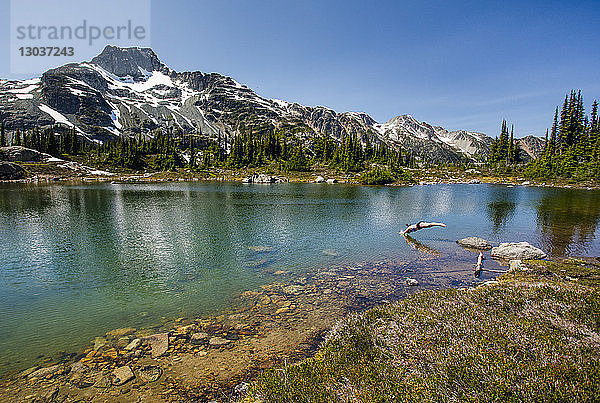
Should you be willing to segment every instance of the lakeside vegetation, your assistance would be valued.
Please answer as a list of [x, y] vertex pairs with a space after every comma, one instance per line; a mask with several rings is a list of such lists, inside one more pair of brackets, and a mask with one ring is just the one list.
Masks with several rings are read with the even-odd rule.
[[590, 115], [586, 116], [583, 98], [581, 91], [571, 91], [565, 98], [561, 108], [556, 108], [551, 130], [546, 132], [544, 148], [540, 156], [525, 165], [520, 161], [513, 135], [515, 127], [511, 127], [510, 136], [507, 122], [503, 120], [500, 135], [494, 140], [487, 163], [490, 167], [494, 167], [499, 175], [520, 171], [528, 178], [545, 180], [550, 179], [563, 179], [573, 183], [584, 181], [600, 182], [600, 125], [598, 113], [598, 101], [593, 102]]
[[570, 260], [563, 262], [530, 261], [526, 263], [527, 270], [510, 272], [499, 277], [498, 282], [465, 290], [422, 291], [399, 302], [374, 308], [363, 314], [350, 316], [333, 330], [314, 357], [293, 365], [267, 370], [256, 379], [245, 401], [279, 402], [414, 401], [596, 401], [600, 399], [600, 273], [600, 265], [591, 261]]

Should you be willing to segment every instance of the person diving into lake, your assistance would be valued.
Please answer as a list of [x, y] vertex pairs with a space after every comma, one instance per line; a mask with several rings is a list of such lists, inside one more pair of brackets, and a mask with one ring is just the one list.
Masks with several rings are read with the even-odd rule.
[[427, 228], [436, 227], [446, 227], [446, 224], [442, 223], [432, 222], [428, 222], [420, 221], [415, 224], [410, 225], [406, 224], [407, 229], [406, 227], [403, 231], [399, 232], [399, 234], [404, 235], [423, 229]]

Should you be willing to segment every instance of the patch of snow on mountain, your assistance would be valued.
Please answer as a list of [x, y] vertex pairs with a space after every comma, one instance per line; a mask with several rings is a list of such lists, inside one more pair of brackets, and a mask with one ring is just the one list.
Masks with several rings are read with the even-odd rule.
[[30, 92], [38, 88], [40, 86], [36, 84], [32, 84], [25, 87], [8, 90], [7, 92], [15, 94], [25, 94]]
[[40, 103], [39, 108], [39, 109], [51, 116], [57, 123], [67, 124], [70, 128], [74, 126], [65, 116], [46, 105]]
[[111, 107], [111, 120], [113, 121], [113, 125], [118, 129], [122, 129], [122, 125], [119, 121], [120, 117], [120, 110], [116, 106], [109, 102], [108, 102]]

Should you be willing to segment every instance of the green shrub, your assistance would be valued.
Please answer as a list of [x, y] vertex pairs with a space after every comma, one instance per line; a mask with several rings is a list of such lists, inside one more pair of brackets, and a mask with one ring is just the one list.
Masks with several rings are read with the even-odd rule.
[[382, 185], [394, 182], [395, 178], [389, 171], [381, 167], [375, 166], [370, 169], [362, 174], [360, 178], [360, 183], [368, 185]]

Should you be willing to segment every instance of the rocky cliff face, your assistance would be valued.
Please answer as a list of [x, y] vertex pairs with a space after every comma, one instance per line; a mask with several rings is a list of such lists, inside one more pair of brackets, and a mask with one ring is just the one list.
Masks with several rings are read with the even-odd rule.
[[215, 73], [189, 72], [177, 72], [168, 68], [150, 48], [120, 48], [108, 46], [89, 63], [68, 64], [45, 72], [41, 78], [23, 81], [0, 80], [0, 117], [9, 131], [51, 125], [63, 128], [75, 128], [82, 136], [101, 141], [117, 136], [148, 135], [158, 128], [200, 134], [209, 137], [221, 136], [230, 139], [249, 126], [256, 130], [277, 129], [289, 129], [303, 139], [319, 134], [325, 134], [339, 140], [345, 135], [354, 134], [400, 147], [420, 159], [438, 162], [450, 162], [487, 155], [492, 139], [482, 134], [464, 131], [451, 132], [416, 120], [408, 115], [398, 116], [383, 124], [379, 124], [366, 113], [358, 112], [338, 113], [326, 107], [312, 107], [284, 101], [264, 98], [232, 78]]
[[518, 143], [523, 153], [527, 159], [534, 159], [540, 157], [542, 153], [545, 146], [545, 139], [530, 135], [517, 140]]

